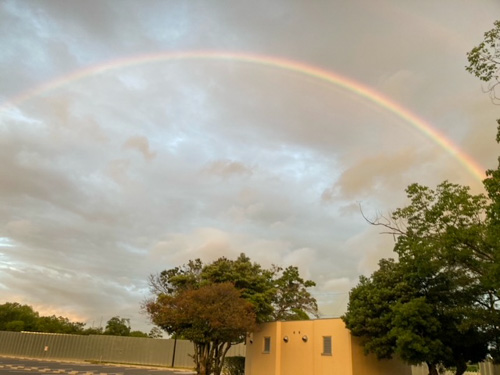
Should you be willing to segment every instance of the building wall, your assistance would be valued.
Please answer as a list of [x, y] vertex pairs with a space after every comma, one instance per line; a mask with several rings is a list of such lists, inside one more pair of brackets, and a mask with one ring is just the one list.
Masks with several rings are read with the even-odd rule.
[[[259, 329], [251, 335], [247, 341], [246, 360], [246, 375], [288, 375], [293, 374], [316, 375], [384, 375], [388, 374], [411, 375], [411, 368], [398, 361], [379, 361], [373, 356], [365, 356], [358, 341], [352, 338], [341, 319], [317, 319], [319, 320], [279, 322], [262, 324]], [[331, 337], [331, 354], [324, 354], [324, 337]], [[269, 353], [264, 353], [264, 343], [266, 337], [270, 338], [271, 344]]]
[[[313, 338], [314, 346], [314, 370], [313, 374], [317, 375], [348, 374], [352, 374], [352, 365], [350, 351], [351, 341], [351, 337], [349, 332], [341, 319], [323, 319], [319, 320], [313, 320], [314, 334]], [[323, 354], [323, 337], [331, 336], [332, 348], [331, 355]]]
[[352, 337], [352, 353], [353, 375], [362, 375], [366, 374], [375, 375], [385, 375], [389, 374], [408, 375], [412, 375], [412, 368], [401, 361], [395, 360], [379, 360], [373, 355], [365, 355], [359, 339], [355, 337]]
[[[278, 374], [281, 359], [280, 352], [280, 347], [277, 343], [277, 339], [281, 334], [281, 324], [263, 324], [258, 327], [256, 331], [247, 337], [246, 346], [245, 375], [256, 374]], [[264, 352], [264, 341], [266, 337], [270, 337], [271, 342], [269, 354]], [[252, 358], [259, 358], [255, 362]]]
[[[281, 374], [308, 374], [308, 367], [314, 360], [314, 342], [311, 340], [313, 336], [313, 328], [312, 322], [291, 322], [287, 324], [280, 323], [281, 327], [281, 335], [275, 339], [281, 347]], [[307, 342], [302, 341], [302, 337], [307, 337]], [[288, 342], [284, 342], [285, 336], [288, 340]], [[301, 358], [301, 360], [297, 362], [296, 358]]]

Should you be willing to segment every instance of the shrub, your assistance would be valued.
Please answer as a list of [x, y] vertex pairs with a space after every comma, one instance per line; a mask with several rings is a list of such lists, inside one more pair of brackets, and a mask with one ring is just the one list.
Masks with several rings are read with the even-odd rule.
[[224, 361], [223, 374], [226, 375], [244, 375], [245, 369], [245, 357], [241, 356], [234, 356], [232, 357], [226, 357]]

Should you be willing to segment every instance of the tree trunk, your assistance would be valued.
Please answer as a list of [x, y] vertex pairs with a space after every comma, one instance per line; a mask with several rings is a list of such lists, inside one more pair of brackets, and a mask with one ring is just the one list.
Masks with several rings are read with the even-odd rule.
[[194, 351], [193, 358], [195, 365], [195, 369], [197, 374], [199, 375], [200, 373], [200, 351], [201, 349], [199, 344], [195, 343], [193, 343], [194, 347]]
[[197, 372], [197, 375], [210, 375], [207, 372], [207, 371], [206, 367], [204, 363], [200, 363], [199, 368]]
[[465, 361], [461, 361], [457, 363], [456, 364], [456, 370], [455, 375], [463, 375], [467, 369], [467, 365]]
[[200, 374], [198, 375], [209, 375], [213, 372], [212, 371], [211, 344], [204, 344], [203, 347], [202, 351], [202, 355], [200, 359]]
[[228, 351], [231, 347], [231, 343], [229, 342], [222, 342], [224, 343], [214, 344], [214, 346], [216, 349], [214, 358], [213, 373], [215, 375], [220, 375], [222, 372], [224, 365], [224, 360]]
[[210, 360], [210, 345], [205, 343], [194, 343], [195, 349], [195, 353], [193, 357], [195, 364], [195, 368], [198, 375], [210, 375], [211, 371]]
[[197, 375], [220, 375], [224, 365], [224, 359], [228, 351], [231, 346], [231, 342], [222, 342], [222, 343], [215, 341], [216, 342], [202, 343], [194, 343], [195, 347], [195, 353], [193, 357], [195, 364]]
[[428, 370], [429, 371], [429, 375], [439, 375], [436, 364], [427, 362]]

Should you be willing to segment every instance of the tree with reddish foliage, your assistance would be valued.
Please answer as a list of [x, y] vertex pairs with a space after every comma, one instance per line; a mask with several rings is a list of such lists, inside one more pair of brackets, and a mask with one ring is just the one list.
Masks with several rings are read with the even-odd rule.
[[161, 273], [150, 275], [149, 282], [151, 292], [157, 296], [162, 294], [171, 295], [187, 289], [195, 289], [204, 285], [228, 282], [232, 283], [241, 293], [242, 297], [254, 305], [257, 323], [279, 320], [288, 320], [309, 319], [309, 315], [318, 317], [318, 307], [315, 299], [306, 289], [316, 286], [312, 280], [304, 280], [300, 275], [297, 267], [289, 266], [284, 269], [277, 266], [267, 269], [252, 261], [245, 254], [241, 254], [238, 258], [233, 260], [222, 257], [209, 264], [203, 264], [200, 259], [191, 260], [185, 265], [162, 271]]
[[255, 324], [276, 320], [286, 320], [309, 319], [309, 314], [317, 317], [317, 302], [306, 289], [315, 286], [314, 281], [301, 279], [297, 267], [290, 266], [284, 269], [276, 266], [267, 269], [249, 259], [244, 253], [234, 260], [223, 257], [205, 265], [200, 259], [191, 260], [186, 264], [150, 276], [149, 283], [154, 299], [145, 303], [144, 308], [149, 315], [153, 323], [173, 335], [191, 340], [195, 345], [195, 363], [199, 375], [212, 372], [219, 375], [225, 354], [232, 344], [243, 342], [247, 332], [251, 332]]
[[251, 331], [255, 328], [256, 317], [253, 305], [241, 297], [241, 293], [231, 282], [205, 285], [195, 289], [189, 288], [181, 289], [177, 292], [170, 294], [161, 294], [153, 301], [146, 303], [145, 308], [153, 323], [157, 325], [170, 334], [177, 334], [193, 342], [195, 350], [193, 357], [198, 375], [221, 374], [225, 356], [232, 345], [243, 341], [247, 332]]

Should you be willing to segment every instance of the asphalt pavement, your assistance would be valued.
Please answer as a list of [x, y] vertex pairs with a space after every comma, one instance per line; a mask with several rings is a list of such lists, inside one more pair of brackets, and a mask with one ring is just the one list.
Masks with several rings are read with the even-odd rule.
[[126, 365], [104, 364], [98, 364], [78, 362], [71, 362], [52, 360], [46, 360], [6, 357], [0, 356], [0, 374], [23, 375], [55, 374], [72, 375], [188, 375], [196, 374], [195, 372], [181, 369], [169, 369], [154, 367], [147, 367]]

